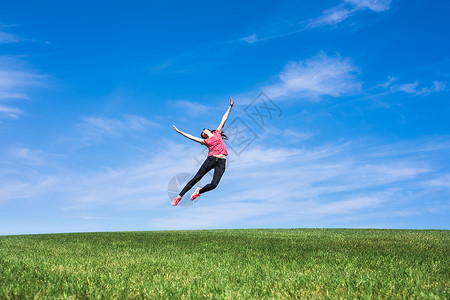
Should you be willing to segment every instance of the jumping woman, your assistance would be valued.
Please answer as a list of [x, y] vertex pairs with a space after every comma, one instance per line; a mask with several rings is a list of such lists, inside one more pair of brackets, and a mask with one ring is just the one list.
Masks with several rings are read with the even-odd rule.
[[232, 107], [235, 104], [230, 96], [230, 105], [223, 117], [219, 126], [215, 130], [203, 129], [201, 133], [202, 139], [193, 136], [178, 129], [173, 125], [174, 130], [186, 137], [194, 141], [206, 146], [209, 150], [208, 156], [194, 177], [189, 181], [176, 198], [172, 201], [172, 205], [176, 206], [184, 195], [187, 192], [207, 173], [214, 168], [214, 174], [211, 183], [205, 185], [203, 188], [197, 187], [195, 191], [191, 196], [191, 200], [195, 200], [197, 197], [206, 192], [216, 188], [225, 170], [227, 151], [223, 139], [227, 139], [227, 137], [223, 132], [224, 125], [227, 120]]

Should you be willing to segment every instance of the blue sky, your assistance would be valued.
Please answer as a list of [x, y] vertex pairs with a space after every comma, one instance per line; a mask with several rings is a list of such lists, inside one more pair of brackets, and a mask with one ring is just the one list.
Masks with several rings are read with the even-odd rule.
[[[0, 234], [224, 228], [271, 228], [318, 227], [450, 229], [450, 55], [448, 1], [365, 0], [224, 2], [210, 1], [172, 2], [122, 1], [107, 2], [21, 1], [2, 1], [0, 11]], [[203, 127], [216, 128], [227, 108], [230, 95], [236, 102], [227, 124], [229, 156], [227, 170], [217, 189], [203, 195], [193, 205], [186, 196], [178, 207], [171, 207], [170, 198], [196, 170], [206, 155], [205, 147], [184, 138], [171, 129], [174, 123], [181, 130], [198, 136]]]

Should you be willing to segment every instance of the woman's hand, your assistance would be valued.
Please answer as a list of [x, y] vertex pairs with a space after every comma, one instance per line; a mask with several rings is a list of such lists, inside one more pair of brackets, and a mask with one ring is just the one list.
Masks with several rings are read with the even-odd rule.
[[233, 102], [232, 97], [230, 97], [230, 106], [231, 108], [234, 104], [234, 100]]

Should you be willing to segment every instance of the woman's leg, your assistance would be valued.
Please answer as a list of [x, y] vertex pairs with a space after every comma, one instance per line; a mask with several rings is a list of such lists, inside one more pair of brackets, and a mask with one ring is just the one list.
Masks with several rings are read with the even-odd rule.
[[198, 181], [200, 181], [203, 176], [213, 168], [214, 164], [214, 159], [208, 157], [203, 163], [199, 170], [198, 171], [195, 175], [186, 185], [179, 194], [179, 196], [183, 197], [185, 193], [189, 191]]
[[213, 178], [211, 182], [203, 187], [199, 192], [199, 194], [212, 190], [216, 188], [221, 178], [225, 171], [226, 161], [225, 159], [217, 159], [217, 162], [215, 162], [214, 167], [214, 173]]

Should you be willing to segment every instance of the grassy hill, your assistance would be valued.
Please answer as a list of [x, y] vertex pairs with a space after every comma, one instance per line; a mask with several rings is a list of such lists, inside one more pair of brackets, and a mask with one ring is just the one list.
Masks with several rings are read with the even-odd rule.
[[289, 229], [285, 230], [225, 230], [85, 233], [9, 236], [0, 236], [0, 299], [29, 298], [163, 298], [168, 299], [187, 298], [232, 299], [251, 298], [255, 299], [268, 298], [403, 298], [450, 299], [450, 293], [450, 231], [319, 229]]

